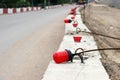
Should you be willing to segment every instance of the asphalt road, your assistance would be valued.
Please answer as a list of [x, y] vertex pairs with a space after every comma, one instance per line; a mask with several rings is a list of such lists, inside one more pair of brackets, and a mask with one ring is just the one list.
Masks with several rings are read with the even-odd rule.
[[29, 12], [21, 14], [9, 15], [0, 16], [0, 53], [3, 53], [4, 52], [9, 48], [16, 42], [27, 35], [28, 35], [35, 30], [41, 27], [44, 27], [46, 24], [51, 23], [51, 24], [55, 22], [55, 19], [56, 21], [59, 17], [60, 16], [67, 13], [69, 9], [69, 7], [67, 8], [68, 7], [63, 7], [61, 8], [53, 9], [40, 11], [34, 12]]
[[15, 14], [1, 15], [0, 18], [0, 80], [39, 80], [41, 79], [48, 64], [52, 57], [52, 53], [57, 50], [64, 34], [64, 25], [63, 21], [70, 9], [74, 7], [74, 5], [70, 6], [71, 5], [67, 5], [65, 6], [53, 9], [44, 10], [31, 12], [21, 13]]

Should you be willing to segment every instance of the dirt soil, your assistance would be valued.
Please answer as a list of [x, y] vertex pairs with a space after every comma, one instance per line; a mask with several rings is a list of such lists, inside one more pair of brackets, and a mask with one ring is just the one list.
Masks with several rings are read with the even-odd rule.
[[[88, 5], [87, 6], [86, 11], [86, 15], [85, 22], [88, 27], [92, 32], [106, 35], [118, 38], [120, 38], [120, 21], [119, 23], [120, 19], [120, 9], [110, 7], [106, 5], [92, 3]], [[102, 51], [101, 53], [102, 59], [101, 59], [105, 68], [109, 75], [111, 80], [120, 80], [120, 51], [116, 51], [112, 50], [114, 51]], [[101, 36], [94, 36], [96, 41], [99, 48], [120, 48], [120, 40], [109, 38]]]

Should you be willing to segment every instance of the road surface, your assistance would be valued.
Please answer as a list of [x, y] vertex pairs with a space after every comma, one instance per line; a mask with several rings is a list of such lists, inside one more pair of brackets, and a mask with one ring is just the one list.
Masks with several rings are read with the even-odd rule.
[[39, 80], [41, 79], [48, 64], [51, 59], [52, 55], [53, 52], [57, 50], [64, 34], [64, 25], [63, 21], [67, 14], [70, 9], [74, 7], [74, 5], [70, 6], [71, 5], [67, 5], [65, 6], [53, 9], [44, 10], [32, 12], [21, 13], [15, 14], [1, 15], [0, 18], [0, 80]]

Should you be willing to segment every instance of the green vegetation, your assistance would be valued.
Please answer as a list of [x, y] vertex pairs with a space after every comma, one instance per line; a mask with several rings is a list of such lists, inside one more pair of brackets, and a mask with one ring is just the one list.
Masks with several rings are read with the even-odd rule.
[[53, 5], [62, 4], [67, 3], [71, 3], [69, 2], [73, 0], [0, 0], [0, 8], [5, 8], [10, 7], [8, 8], [17, 7], [23, 7], [36, 6], [41, 6], [44, 7], [42, 6]]

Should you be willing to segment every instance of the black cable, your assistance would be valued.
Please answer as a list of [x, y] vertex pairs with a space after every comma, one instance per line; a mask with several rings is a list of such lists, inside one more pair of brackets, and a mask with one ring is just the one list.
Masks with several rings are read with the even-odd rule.
[[94, 33], [83, 31], [82, 32], [90, 34], [97, 35], [110, 38], [120, 40], [120, 38], [118, 38], [106, 35], [102, 34]]
[[96, 49], [88, 50], [77, 53], [75, 54], [78, 55], [82, 53], [95, 51], [108, 50], [120, 50], [120, 48], [104, 48], [100, 49]]
[[[85, 51], [81, 48], [79, 48], [75, 50], [75, 54], [73, 54], [73, 57], [77, 55], [77, 57], [78, 55], [81, 60], [81, 63], [85, 63], [84, 62], [83, 56], [85, 52], [100, 51], [103, 50], [120, 50], [120, 48], [107, 48], [97, 49], [87, 50]], [[82, 52], [77, 53], [78, 50], [82, 50]], [[83, 53], [83, 54], [82, 55], [82, 53]]]
[[[89, 34], [93, 34], [101, 36], [110, 38], [118, 40], [120, 40], [120, 38], [118, 38], [106, 35], [97, 33], [96, 33], [91, 32], [81, 31]], [[87, 24], [90, 28], [90, 25], [87, 21]]]

